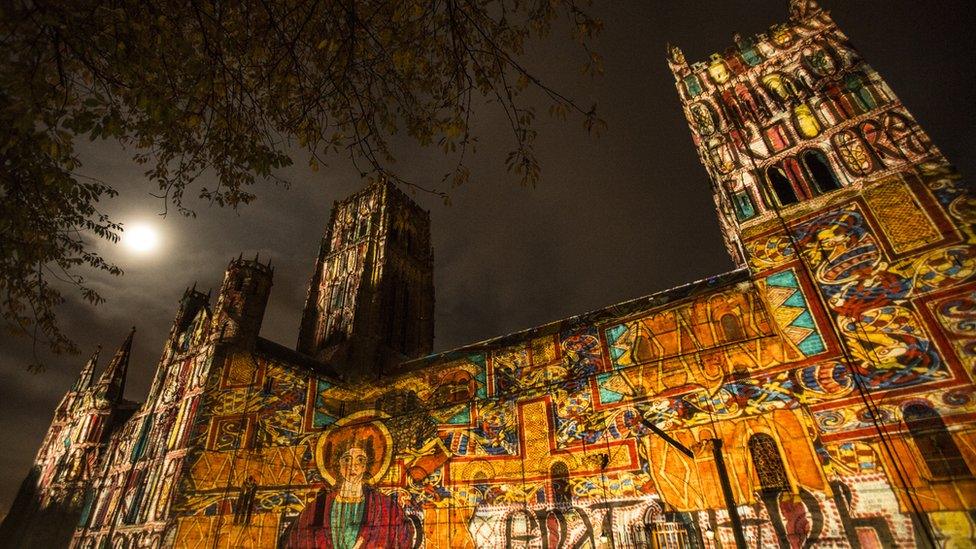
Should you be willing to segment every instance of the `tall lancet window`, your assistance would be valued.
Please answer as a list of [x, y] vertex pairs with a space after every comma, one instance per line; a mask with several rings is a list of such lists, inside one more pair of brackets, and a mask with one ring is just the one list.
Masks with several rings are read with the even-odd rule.
[[807, 150], [802, 155], [802, 160], [809, 176], [820, 193], [824, 193], [839, 189], [840, 185], [826, 158], [822, 152], [815, 150]]
[[767, 177], [777, 200], [781, 206], [786, 206], [798, 202], [799, 199], [790, 181], [782, 169], [776, 166], [771, 166], [766, 170]]
[[904, 418], [909, 430], [910, 435], [930, 472], [933, 479], [946, 479], [972, 476], [970, 471], [959, 449], [938, 413], [929, 406], [922, 404], [911, 404], [904, 409]]
[[571, 504], [571, 489], [568, 468], [564, 462], [558, 462], [553, 463], [550, 471], [551, 477], [551, 485], [553, 496], [553, 502], [557, 508], [568, 508]]
[[752, 461], [763, 492], [780, 492], [790, 490], [790, 485], [777, 443], [769, 434], [759, 433], [750, 437], [748, 445]]

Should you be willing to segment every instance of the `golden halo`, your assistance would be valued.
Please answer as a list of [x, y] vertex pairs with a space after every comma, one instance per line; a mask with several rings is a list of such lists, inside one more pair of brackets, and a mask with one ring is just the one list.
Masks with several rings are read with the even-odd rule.
[[393, 447], [392, 438], [388, 429], [380, 420], [387, 416], [373, 410], [365, 410], [343, 417], [319, 436], [315, 450], [316, 465], [326, 482], [333, 486], [337, 486], [339, 453], [353, 446], [371, 450], [373, 458], [363, 482], [373, 485], [385, 475], [391, 463]]

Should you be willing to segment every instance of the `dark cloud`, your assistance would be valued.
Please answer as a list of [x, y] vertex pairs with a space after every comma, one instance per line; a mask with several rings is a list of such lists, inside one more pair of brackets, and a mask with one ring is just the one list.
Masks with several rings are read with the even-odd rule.
[[[610, 127], [599, 140], [587, 136], [576, 121], [562, 122], [540, 119], [538, 152], [543, 165], [543, 181], [534, 189], [519, 188], [504, 171], [504, 154], [510, 141], [503, 118], [488, 108], [476, 123], [483, 140], [472, 164], [473, 182], [455, 191], [451, 207], [423, 194], [415, 198], [431, 211], [435, 252], [436, 349], [440, 350], [547, 322], [728, 270], [732, 266], [721, 245], [705, 172], [698, 162], [664, 58], [664, 43], [675, 43], [694, 62], [730, 45], [733, 30], [752, 35], [785, 18], [786, 0], [713, 0], [693, 2], [610, 0], [596, 6], [607, 27], [597, 48], [605, 56], [605, 76], [593, 82], [579, 75], [580, 52], [563, 41], [535, 43], [525, 61], [546, 80], [586, 104], [597, 101]], [[298, 167], [285, 173], [294, 183], [290, 189], [260, 188], [258, 202], [240, 212], [198, 206], [199, 218], [155, 217], [162, 205], [150, 196], [139, 167], [128, 160], [129, 152], [103, 142], [85, 149], [86, 171], [116, 185], [123, 194], [103, 207], [121, 220], [154, 219], [164, 230], [163, 254], [138, 260], [106, 245], [102, 248], [127, 269], [121, 280], [97, 276], [92, 280], [109, 302], [95, 309], [74, 302], [64, 307], [62, 316], [69, 334], [82, 346], [84, 356], [51, 358], [49, 371], [34, 376], [23, 369], [32, 356], [28, 342], [6, 338], [0, 348], [0, 431], [6, 438], [0, 457], [0, 510], [6, 510], [31, 461], [57, 403], [96, 344], [104, 344], [103, 365], [133, 323], [138, 326], [126, 397], [142, 400], [184, 286], [218, 288], [227, 261], [242, 252], [274, 258], [275, 284], [261, 335], [293, 347], [308, 277], [331, 204], [361, 186], [357, 173], [341, 159], [314, 174]], [[976, 95], [972, 67], [974, 36], [966, 16], [972, 6], [962, 0], [919, 3], [915, 0], [826, 1], [840, 25], [964, 174], [976, 173], [974, 136]], [[438, 153], [404, 145], [397, 168], [422, 183], [434, 183], [448, 167]]]

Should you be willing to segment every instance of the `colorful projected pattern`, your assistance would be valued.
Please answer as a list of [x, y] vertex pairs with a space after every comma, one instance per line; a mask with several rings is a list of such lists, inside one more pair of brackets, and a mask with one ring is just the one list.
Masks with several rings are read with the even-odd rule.
[[765, 278], [766, 296], [770, 306], [774, 312], [774, 317], [777, 323], [790, 340], [795, 343], [797, 347], [804, 356], [813, 356], [823, 353], [826, 349], [823, 339], [817, 330], [813, 316], [808, 308], [794, 270], [785, 270]]
[[[381, 380], [344, 381], [319, 359], [357, 353], [354, 329], [367, 312], [365, 261], [384, 262], [359, 248], [378, 229], [369, 201], [338, 207], [326, 242], [335, 253], [320, 257], [310, 292], [300, 354], [257, 337], [271, 280], [268, 266], [243, 260], [232, 262], [212, 315], [205, 295], [187, 294], [200, 306], [181, 308], [146, 404], [87, 454], [76, 452], [93, 407], [71, 405], [60, 410], [38, 459], [42, 493], [67, 492], [58, 474], [90, 493], [72, 542], [78, 547], [532, 547], [732, 547], [735, 541], [713, 449], [719, 446], [747, 542], [756, 547], [962, 547], [972, 543], [976, 514], [976, 200], [883, 81], [813, 0], [792, 0], [790, 21], [702, 63], [688, 64], [677, 47], [668, 56], [698, 151], [715, 184], [718, 213], [737, 271], [570, 319], [388, 368]], [[420, 350], [427, 340], [406, 319], [432, 303], [429, 291], [385, 326]], [[402, 216], [422, 215], [401, 197]], [[403, 303], [404, 283], [387, 287]]]

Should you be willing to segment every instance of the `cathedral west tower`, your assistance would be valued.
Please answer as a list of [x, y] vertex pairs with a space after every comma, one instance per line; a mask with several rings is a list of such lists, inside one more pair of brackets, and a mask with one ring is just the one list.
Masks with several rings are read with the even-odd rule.
[[725, 242], [736, 263], [744, 266], [752, 253], [747, 242], [752, 235], [804, 218], [815, 210], [857, 195], [893, 215], [876, 216], [890, 231], [901, 251], [919, 250], [940, 240], [947, 231], [947, 224], [919, 213], [928, 205], [908, 188], [947, 162], [881, 76], [864, 59], [830, 17], [814, 0], [791, 0], [789, 23], [772, 26], [768, 33], [753, 37], [734, 36], [735, 45], [705, 62], [688, 63], [679, 48], [669, 47], [669, 61], [699, 155], [710, 175]]
[[360, 192], [334, 205], [311, 280], [301, 323], [297, 349], [321, 361], [337, 366], [349, 378], [374, 377], [391, 371], [403, 360], [429, 354], [433, 344], [433, 255], [430, 240], [430, 215], [390, 182], [382, 181], [368, 186]]
[[[872, 445], [880, 470], [886, 471], [900, 510], [913, 520], [914, 539], [898, 542], [894, 530], [876, 529], [876, 546], [942, 546], [942, 540], [952, 536], [944, 522], [974, 516], [976, 485], [971, 449], [974, 430], [972, 416], [949, 403], [941, 394], [972, 394], [976, 369], [972, 351], [973, 331], [962, 326], [973, 321], [976, 245], [971, 185], [966, 184], [880, 74], [869, 65], [830, 16], [815, 0], [790, 0], [788, 21], [752, 38], [734, 37], [734, 45], [704, 62], [688, 63], [679, 49], [669, 46], [668, 59], [700, 158], [710, 176], [724, 241], [736, 262], [747, 269], [774, 311], [790, 304], [792, 288], [809, 288], [806, 299], [827, 313], [819, 320], [792, 312], [787, 330], [800, 338], [798, 349], [813, 353], [835, 344], [837, 349], [829, 378], [850, 380], [847, 402], [838, 398], [829, 414], [813, 407], [822, 445]], [[788, 544], [789, 528], [776, 530], [781, 547]], [[818, 321], [823, 339], [808, 338]], [[853, 540], [858, 529], [849, 522], [844, 531]], [[865, 419], [860, 425], [847, 419], [827, 420], [827, 416]], [[775, 498], [764, 495], [768, 508], [774, 508]], [[833, 484], [835, 494], [846, 490], [839, 484]]]

